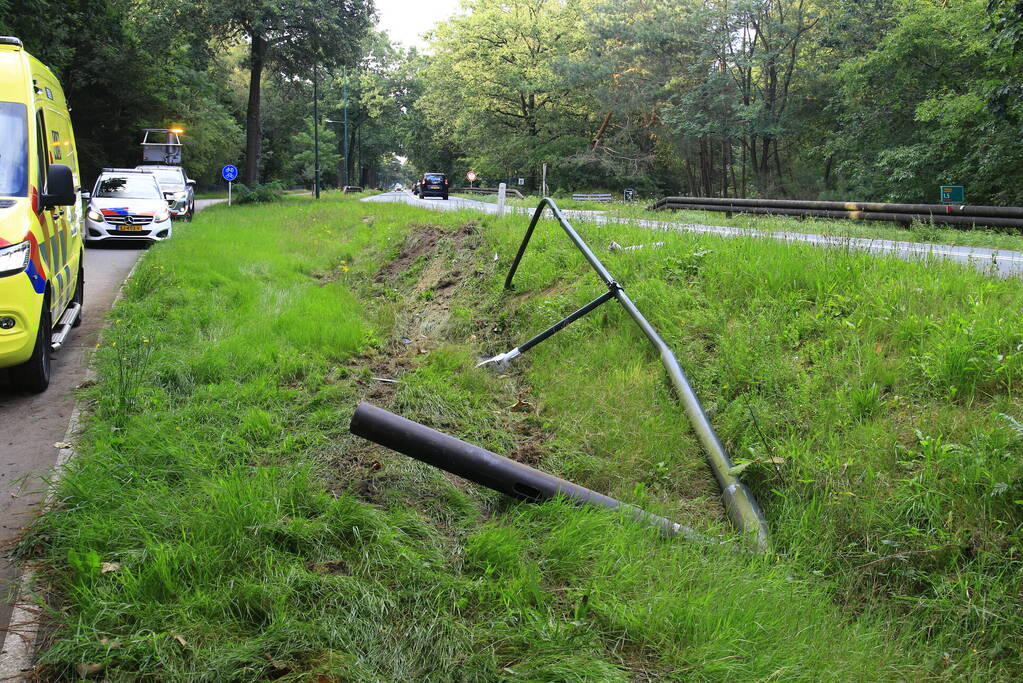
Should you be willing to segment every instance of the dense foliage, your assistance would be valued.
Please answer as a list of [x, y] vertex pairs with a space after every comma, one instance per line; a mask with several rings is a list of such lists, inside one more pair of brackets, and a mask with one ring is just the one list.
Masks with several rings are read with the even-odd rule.
[[[1023, 56], [1018, 2], [1007, 0], [853, 0], [701, 0], [512, 0], [498, 4], [466, 0], [467, 13], [437, 30], [420, 105], [442, 147], [491, 179], [525, 175], [534, 185], [541, 163], [549, 163], [555, 188], [637, 187], [651, 191], [705, 195], [776, 196], [904, 201], [936, 201], [939, 184], [964, 184], [969, 203], [1023, 203], [1020, 128]], [[440, 158], [435, 151], [421, 150], [423, 157]]]
[[[313, 62], [319, 64], [321, 163], [326, 184], [338, 183], [339, 128], [322, 119], [341, 118], [342, 88], [346, 73], [353, 101], [349, 166], [352, 177], [375, 181], [378, 168], [387, 168], [399, 146], [389, 142], [399, 137], [379, 130], [377, 119], [388, 120], [393, 88], [390, 72], [408, 57], [369, 30], [373, 2], [313, 2], [275, 6], [264, 3], [187, 3], [176, 0], [70, 0], [56, 4], [43, 0], [6, 0], [0, 4], [0, 33], [20, 36], [27, 50], [52, 68], [64, 85], [72, 110], [84, 179], [87, 185], [102, 167], [135, 165], [139, 160], [142, 128], [181, 125], [185, 130], [185, 166], [206, 187], [218, 183], [220, 166], [235, 163], [256, 180], [309, 185], [312, 181]], [[253, 59], [253, 34], [266, 39], [258, 61]], [[317, 28], [301, 34], [294, 28], [300, 24]]]
[[142, 126], [185, 125], [188, 169], [206, 186], [216, 182], [220, 164], [231, 162], [244, 169], [245, 180], [311, 186], [314, 174], [313, 76], [320, 96], [320, 162], [323, 184], [376, 186], [409, 181], [417, 171], [444, 171], [459, 179], [471, 167], [488, 183], [524, 177], [529, 190], [539, 189], [544, 163], [552, 190], [636, 189], [649, 193], [935, 202], [938, 184], [965, 184], [968, 203], [1023, 204], [1023, 103], [1023, 21], [1018, 0], [510, 0], [500, 3], [464, 0], [461, 12], [435, 28], [426, 54], [394, 46], [384, 34], [371, 32], [372, 1], [322, 0], [276, 6], [255, 0], [243, 2], [164, 0], [69, 0], [60, 4], [60, 22], [48, 0], [4, 0], [0, 31], [17, 35], [64, 79], [72, 105], [87, 179], [103, 166], [133, 164]]

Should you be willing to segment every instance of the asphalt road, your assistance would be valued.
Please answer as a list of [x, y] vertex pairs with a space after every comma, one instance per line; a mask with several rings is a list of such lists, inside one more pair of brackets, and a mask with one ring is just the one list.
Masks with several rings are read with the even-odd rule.
[[[0, 625], [8, 624], [17, 569], [9, 560], [7, 550], [36, 511], [45, 494], [46, 483], [43, 479], [56, 463], [58, 451], [54, 444], [63, 441], [75, 402], [74, 390], [85, 380], [89, 350], [95, 347], [106, 316], [122, 284], [145, 249], [144, 245], [136, 242], [92, 246], [85, 251], [86, 276], [83, 323], [73, 331], [53, 360], [50, 388], [41, 394], [28, 396], [12, 392], [5, 370], [0, 370], [0, 548], [4, 549], [0, 562]], [[196, 200], [197, 211], [226, 200]], [[0, 626], [0, 647], [4, 644], [6, 631]]]
[[[731, 227], [626, 218], [608, 215], [602, 212], [565, 210], [564, 214], [571, 219], [600, 225], [629, 224], [654, 230], [763, 238], [802, 243], [831, 248], [852, 248], [870, 253], [891, 255], [904, 260], [918, 260], [937, 259], [954, 261], [997, 277], [1023, 276], [1023, 252], [973, 247], [954, 246], [941, 244], [830, 236], [811, 233], [758, 231]], [[493, 214], [497, 213], [497, 204], [453, 197], [446, 201], [439, 199], [420, 199], [405, 191], [394, 191], [368, 197], [361, 201], [377, 201], [400, 202], [437, 210], [473, 210]], [[507, 207], [507, 213], [533, 214], [533, 208]]]

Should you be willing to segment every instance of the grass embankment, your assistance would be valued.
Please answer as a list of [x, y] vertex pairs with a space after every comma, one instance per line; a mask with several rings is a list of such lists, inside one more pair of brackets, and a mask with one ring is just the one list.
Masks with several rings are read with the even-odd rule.
[[650, 242], [651, 233], [618, 227], [580, 229], [677, 352], [727, 446], [746, 466], [743, 474], [765, 505], [780, 556], [765, 559], [663, 539], [612, 514], [562, 505], [522, 506], [349, 436], [344, 429], [356, 400], [363, 399], [708, 531], [725, 531], [716, 493], [652, 350], [620, 309], [611, 303], [530, 352], [504, 374], [474, 368], [477, 357], [506, 350], [601, 292], [599, 283], [552, 224], [538, 232], [510, 296], [500, 285], [524, 226], [522, 219], [427, 213], [406, 206], [361, 204], [332, 195], [318, 203], [298, 197], [270, 207], [212, 208], [146, 254], [99, 352], [100, 376], [79, 457], [58, 488], [58, 506], [39, 521], [23, 546], [43, 558], [59, 599], [57, 637], [42, 658], [56, 678], [87, 664], [112, 680], [145, 677], [168, 679], [406, 680], [917, 679], [935, 676], [1013, 679], [1020, 669], [1023, 472], [1021, 287], [941, 264], [931, 267], [841, 251], [690, 235], [658, 235], [663, 248], [606, 253], [606, 242]]
[[[698, 211], [650, 211], [645, 208], [652, 202], [648, 200], [629, 202], [615, 201], [611, 203], [587, 202], [562, 198], [554, 200], [562, 210], [598, 211], [607, 215], [627, 218], [730, 227], [767, 232], [789, 232], [818, 234], [842, 238], [859, 238], [966, 246], [1018, 251], [1023, 251], [1023, 237], [1018, 230], [989, 228], [959, 229], [926, 223], [915, 223], [909, 226], [889, 222], [838, 220], [762, 215], [736, 214], [730, 219], [722, 212]], [[511, 196], [506, 200], [510, 206], [535, 208], [540, 200], [540, 196], [528, 196], [522, 200]], [[496, 195], [458, 195], [464, 198], [496, 203]]]

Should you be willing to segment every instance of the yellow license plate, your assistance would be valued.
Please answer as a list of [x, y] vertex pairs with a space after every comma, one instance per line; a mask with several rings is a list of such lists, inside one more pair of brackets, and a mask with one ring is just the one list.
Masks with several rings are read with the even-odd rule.
[[134, 225], [123, 225], [118, 228], [122, 231], [131, 232], [140, 232], [143, 230], [142, 226]]

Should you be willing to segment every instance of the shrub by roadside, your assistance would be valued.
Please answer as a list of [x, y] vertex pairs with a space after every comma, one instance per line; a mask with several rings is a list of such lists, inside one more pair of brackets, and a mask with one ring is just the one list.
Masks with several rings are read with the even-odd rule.
[[234, 194], [235, 200], [238, 204], [261, 203], [277, 201], [284, 196], [284, 186], [277, 181], [273, 181], [265, 184], [257, 184], [251, 188], [241, 183], [235, 183], [234, 188]]

